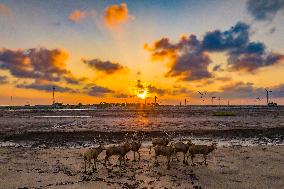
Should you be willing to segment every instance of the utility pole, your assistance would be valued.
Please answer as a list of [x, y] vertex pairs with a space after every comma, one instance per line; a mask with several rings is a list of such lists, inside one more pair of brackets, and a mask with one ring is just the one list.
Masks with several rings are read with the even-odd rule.
[[55, 86], [53, 86], [53, 106], [55, 103]]
[[265, 89], [266, 93], [267, 105], [269, 104], [269, 92], [273, 92], [270, 90]]
[[211, 100], [212, 102], [212, 106], [215, 98], [217, 98], [213, 96]]
[[155, 106], [157, 102], [157, 96], [155, 96]]
[[184, 100], [185, 103], [185, 107], [187, 103], [187, 102], [186, 98], [185, 101]]

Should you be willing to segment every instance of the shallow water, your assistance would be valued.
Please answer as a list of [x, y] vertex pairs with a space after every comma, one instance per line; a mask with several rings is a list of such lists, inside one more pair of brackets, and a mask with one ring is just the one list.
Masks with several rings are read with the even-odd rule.
[[[262, 145], [282, 145], [284, 140], [284, 134], [276, 135], [284, 129], [284, 107], [263, 107], [243, 106], [221, 107], [214, 107], [194, 106], [182, 107], [170, 106], [146, 110], [142, 109], [129, 110], [125, 109], [119, 110], [102, 109], [104, 110], [77, 109], [73, 110], [69, 109], [61, 110], [0, 110], [0, 146], [7, 146], [44, 147], [49, 146], [52, 142], [52, 146], [81, 147], [95, 145], [98, 141], [87, 142], [96, 138], [103, 142], [102, 138], [89, 133], [87, 137], [79, 133], [86, 132], [94, 132], [111, 133], [103, 137], [112, 137], [108, 140], [104, 140], [104, 142], [115, 143], [116, 138], [114, 132], [137, 132], [141, 131], [149, 133], [158, 132], [163, 132], [180, 133], [173, 136], [175, 141], [189, 137], [196, 143], [207, 144], [215, 142], [222, 146], [239, 146]], [[32, 136], [28, 135], [18, 140], [3, 140], [7, 133], [12, 136], [21, 133], [28, 133], [31, 132], [51, 132], [42, 138], [38, 138], [37, 134]], [[272, 129], [275, 128], [281, 128], [268, 136], [262, 134], [255, 135], [251, 132], [249, 136], [242, 136], [250, 129]], [[64, 134], [58, 136], [51, 142], [47, 140], [53, 140], [55, 132], [67, 132], [76, 133], [67, 140]], [[237, 116], [213, 116], [217, 112], [233, 112]], [[217, 135], [207, 134], [202, 137], [202, 131], [224, 131]], [[232, 137], [236, 129], [241, 132], [241, 137]], [[192, 131], [201, 132], [196, 136], [184, 134]], [[149, 141], [145, 141], [142, 145], [148, 145]], [[232, 130], [230, 135], [225, 131]]]
[[[280, 138], [268, 139], [270, 138], [242, 138], [236, 139], [216, 138], [212, 138], [192, 137], [184, 137], [180, 138], [176, 138], [172, 139], [172, 142], [183, 141], [187, 141], [189, 138], [194, 144], [209, 145], [216, 142], [219, 147], [237, 147], [250, 146], [275, 145], [279, 146], [280, 145], [284, 145], [284, 140]], [[24, 147], [31, 148], [29, 147], [38, 148], [44, 148], [48, 147], [48, 144], [44, 144], [44, 143], [39, 144], [34, 141], [22, 141], [16, 142], [8, 141], [2, 142], [0, 140], [0, 147]], [[93, 147], [97, 147], [98, 143], [95, 141], [87, 141], [89, 142], [84, 141], [86, 142], [81, 142], [77, 143], [75, 142], [65, 143], [64, 145], [60, 144], [54, 146], [52, 147], [67, 148], [78, 148]], [[151, 141], [145, 141], [145, 139], [142, 143], [143, 148], [144, 147], [150, 147], [151, 145]], [[105, 147], [116, 145], [119, 143], [107, 143], [99, 142], [100, 144], [104, 144]]]
[[[9, 132], [37, 131], [49, 131], [64, 130], [81, 131], [85, 130], [114, 132], [115, 131], [174, 131], [208, 129], [206, 130], [214, 129], [255, 128], [265, 128], [284, 127], [284, 107], [249, 107], [202, 107], [198, 106], [180, 107], [171, 106], [157, 109], [144, 110], [142, 109], [128, 110], [124, 109], [120, 110], [108, 110], [110, 109], [97, 110], [82, 109], [74, 110], [67, 109], [63, 110], [0, 110], [0, 130], [2, 133]], [[237, 116], [213, 116], [217, 112], [233, 112]]]

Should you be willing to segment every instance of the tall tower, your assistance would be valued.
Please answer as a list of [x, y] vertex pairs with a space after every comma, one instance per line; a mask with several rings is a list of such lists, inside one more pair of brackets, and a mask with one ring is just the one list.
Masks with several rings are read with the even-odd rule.
[[269, 104], [269, 92], [273, 92], [270, 90], [265, 89], [266, 91], [266, 93], [267, 105]]
[[53, 106], [55, 103], [55, 86], [53, 86]]
[[155, 96], [155, 105], [157, 102], [157, 96]]

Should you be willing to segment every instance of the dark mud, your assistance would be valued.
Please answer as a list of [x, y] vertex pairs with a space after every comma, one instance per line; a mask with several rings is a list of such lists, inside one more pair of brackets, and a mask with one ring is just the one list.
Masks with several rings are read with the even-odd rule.
[[284, 143], [284, 128], [279, 128], [253, 129], [240, 129], [218, 130], [200, 130], [188, 131], [166, 132], [160, 131], [146, 132], [142, 131], [138, 132], [102, 132], [92, 131], [70, 132], [58, 132], [46, 131], [26, 132], [15, 134], [10, 134], [0, 133], [0, 140], [5, 142], [6, 141], [15, 142], [28, 141], [32, 142], [36, 146], [43, 144], [49, 146], [68, 146], [71, 144], [83, 145], [87, 143], [114, 143], [121, 142], [127, 140], [133, 139], [133, 138], [147, 141], [154, 137], [168, 137], [172, 139], [177, 138], [199, 138], [197, 137], [216, 139], [225, 139], [229, 140], [234, 139], [248, 139], [253, 138], [262, 142], [270, 142]]

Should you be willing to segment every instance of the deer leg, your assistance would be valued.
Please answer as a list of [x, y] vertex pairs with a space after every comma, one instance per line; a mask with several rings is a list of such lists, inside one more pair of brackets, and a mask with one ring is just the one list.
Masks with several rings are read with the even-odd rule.
[[186, 160], [186, 153], [183, 153], [184, 158], [183, 163], [187, 165], [188, 163]]
[[207, 161], [207, 155], [205, 154], [202, 156], [204, 157], [204, 161], [205, 165], [208, 165], [206, 159]]
[[193, 167], [195, 165], [194, 162], [194, 155], [191, 155], [191, 159]]
[[91, 166], [91, 160], [92, 159], [88, 160], [89, 169]]
[[159, 164], [157, 159], [157, 155], [155, 155], [154, 158], [155, 158], [154, 163], [154, 165], [158, 166]]
[[134, 160], [132, 161], [136, 161], [135, 152], [134, 150]]
[[109, 156], [106, 156], [105, 159], [105, 166], [107, 166], [107, 161], [110, 165]]
[[119, 156], [119, 163], [120, 167], [122, 164], [122, 158], [123, 157]]
[[178, 158], [177, 152], [178, 153], [177, 151], [175, 154], [175, 156], [177, 161], [179, 162], [180, 160]]
[[140, 153], [141, 152], [137, 151], [139, 160], [140, 162]]
[[86, 160], [84, 161], [85, 165], [85, 174], [86, 172], [86, 162], [87, 164]]
[[167, 156], [167, 169], [170, 169], [170, 156]]
[[96, 171], [97, 169], [96, 164], [96, 160], [98, 159], [94, 158], [94, 166]]

